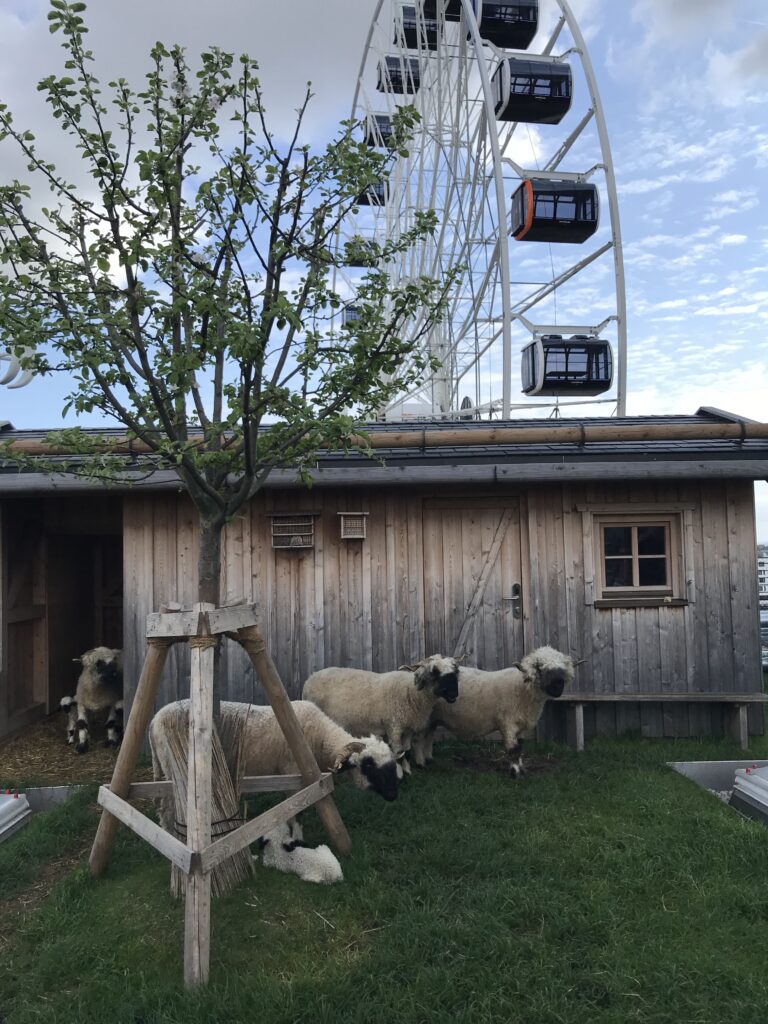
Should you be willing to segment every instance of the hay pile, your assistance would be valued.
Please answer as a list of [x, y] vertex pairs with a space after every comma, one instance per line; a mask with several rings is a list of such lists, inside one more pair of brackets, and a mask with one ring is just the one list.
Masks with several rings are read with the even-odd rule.
[[[106, 731], [104, 724], [97, 721], [90, 730], [91, 742], [89, 751], [81, 755], [76, 754], [73, 746], [68, 745], [66, 739], [66, 717], [60, 713], [55, 713], [29, 726], [11, 739], [0, 743], [0, 787], [5, 788], [21, 788], [35, 785], [51, 786], [90, 782], [107, 784], [111, 781], [118, 748], [104, 746]], [[153, 777], [149, 760], [138, 765], [134, 774], [134, 781], [148, 781]]]

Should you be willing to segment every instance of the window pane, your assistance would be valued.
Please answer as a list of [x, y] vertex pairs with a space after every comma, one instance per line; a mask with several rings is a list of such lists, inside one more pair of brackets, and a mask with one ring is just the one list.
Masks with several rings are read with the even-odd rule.
[[632, 558], [612, 558], [605, 561], [605, 584], [606, 588], [615, 587], [630, 587], [633, 585], [632, 574]]
[[665, 530], [664, 526], [654, 525], [638, 526], [638, 552], [640, 555], [665, 554]]
[[604, 548], [606, 556], [619, 555], [631, 555], [631, 527], [615, 526], [606, 526], [604, 529]]
[[640, 586], [665, 586], [667, 582], [666, 575], [666, 558], [643, 558], [639, 559], [639, 582]]
[[536, 196], [535, 201], [535, 218], [552, 219], [555, 213], [555, 197], [551, 194], [544, 193]]

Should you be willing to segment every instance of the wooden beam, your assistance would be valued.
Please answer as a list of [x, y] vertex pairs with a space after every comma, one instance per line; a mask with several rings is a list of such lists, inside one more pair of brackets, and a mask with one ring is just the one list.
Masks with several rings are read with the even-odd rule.
[[583, 704], [577, 703], [573, 703], [566, 707], [567, 735], [567, 742], [574, 749], [579, 752], [583, 751], [585, 746], [584, 737], [584, 727]]
[[189, 872], [191, 861], [191, 854], [186, 846], [123, 799], [117, 796], [106, 786], [101, 786], [98, 793], [98, 803], [112, 816], [120, 821], [147, 842], [156, 850], [175, 864], [185, 873]]
[[257, 619], [255, 605], [251, 604], [244, 604], [238, 606], [217, 608], [209, 614], [210, 633], [217, 634], [235, 632], [242, 628], [256, 625]]
[[[149, 645], [136, 692], [117, 757], [110, 787], [112, 794], [124, 800], [128, 795], [136, 762], [147, 727], [153, 711], [154, 703], [168, 652], [168, 644], [162, 643]], [[91, 874], [98, 877], [106, 866], [114, 839], [118, 818], [105, 810], [101, 817], [90, 855], [89, 863]]]
[[[200, 854], [210, 845], [212, 813], [212, 756], [214, 657], [215, 640], [198, 637], [193, 643], [191, 653], [188, 777], [186, 818], [187, 828], [187, 846], [194, 860], [187, 875], [185, 889], [184, 981], [187, 988], [198, 987], [208, 982], [210, 964], [211, 874], [203, 870]], [[205, 603], [196, 603], [192, 609], [196, 619], [206, 619], [215, 606]]]
[[325, 773], [322, 778], [282, 801], [274, 807], [241, 826], [235, 831], [217, 840], [205, 849], [201, 856], [202, 870], [208, 872], [226, 859], [257, 840], [280, 824], [288, 820], [328, 795], [333, 790], [333, 779], [330, 773]]
[[601, 693], [586, 692], [582, 693], [572, 693], [552, 700], [560, 704], [581, 703], [641, 702], [655, 702], [745, 704], [768, 703], [768, 693], [754, 692], [744, 693], [722, 692], [672, 692], [658, 693], [636, 692], [605, 692]]
[[[295, 791], [302, 789], [304, 784], [301, 775], [248, 776], [244, 777], [240, 780], [240, 793], [245, 794], [264, 792], [272, 792]], [[160, 798], [172, 794], [173, 785], [169, 780], [156, 781], [135, 783], [131, 785], [128, 795], [128, 799], [151, 799]], [[322, 773], [324, 777], [330, 773]]]
[[[312, 751], [307, 742], [274, 663], [267, 651], [264, 640], [257, 626], [250, 626], [238, 631], [235, 636], [247, 652], [270, 703], [305, 784], [309, 785], [320, 778], [321, 774]], [[351, 851], [351, 840], [331, 796], [326, 796], [316, 804], [317, 811], [333, 846], [344, 856]]]

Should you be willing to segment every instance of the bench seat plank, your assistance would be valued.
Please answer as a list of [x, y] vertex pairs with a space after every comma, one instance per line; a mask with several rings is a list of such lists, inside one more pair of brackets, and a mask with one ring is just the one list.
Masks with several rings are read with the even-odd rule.
[[584, 705], [589, 703], [630, 702], [720, 703], [726, 706], [727, 714], [726, 728], [730, 735], [739, 741], [741, 749], [747, 749], [749, 741], [748, 722], [748, 705], [768, 702], [768, 694], [761, 692], [738, 693], [734, 692], [652, 693], [572, 692], [558, 699], [558, 703], [566, 705], [568, 743], [578, 751], [584, 751]]

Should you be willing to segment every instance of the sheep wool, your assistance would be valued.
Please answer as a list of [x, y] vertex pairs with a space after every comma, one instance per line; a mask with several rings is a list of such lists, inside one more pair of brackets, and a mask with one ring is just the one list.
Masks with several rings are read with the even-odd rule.
[[100, 646], [85, 652], [78, 660], [82, 666], [77, 685], [75, 696], [61, 698], [60, 707], [67, 715], [67, 743], [74, 744], [77, 753], [87, 752], [89, 744], [89, 729], [88, 712], [97, 713], [108, 709], [106, 746], [117, 746], [122, 739], [123, 725], [123, 650]]
[[[305, 737], [321, 771], [348, 772], [356, 786], [374, 792], [389, 802], [397, 798], [398, 781], [396, 760], [389, 746], [377, 736], [355, 737], [329, 718], [319, 707], [307, 701], [293, 701], [292, 705]], [[242, 746], [241, 770], [244, 775], [253, 776], [295, 774], [299, 771], [271, 707], [223, 701], [219, 705], [222, 721], [221, 736], [237, 736]], [[181, 728], [189, 715], [189, 700], [183, 700], [166, 705], [157, 712], [149, 725], [149, 735], [156, 778], [171, 778], [172, 756], [165, 739], [166, 734], [179, 728], [179, 716], [183, 716]]]
[[372, 733], [386, 737], [397, 757], [410, 748], [413, 735], [428, 728], [434, 706], [454, 702], [458, 694], [458, 666], [455, 660], [438, 654], [428, 657], [411, 668], [383, 673], [351, 668], [330, 667], [313, 673], [304, 684], [302, 696], [316, 704], [334, 720], [353, 733]]
[[314, 848], [304, 843], [302, 827], [296, 819], [291, 819], [274, 829], [259, 840], [263, 865], [283, 872], [297, 874], [303, 881], [326, 884], [343, 881], [343, 873], [340, 863], [326, 844]]
[[510, 772], [517, 777], [522, 771], [522, 733], [535, 728], [548, 698], [558, 698], [574, 676], [574, 666], [571, 657], [549, 646], [543, 646], [526, 655], [518, 665], [492, 672], [461, 666], [459, 674], [459, 697], [453, 705], [441, 704], [434, 706], [429, 727], [414, 740], [414, 754], [417, 765], [431, 760], [435, 730], [441, 726], [456, 736], [465, 739], [478, 739], [498, 730], [510, 759]]

